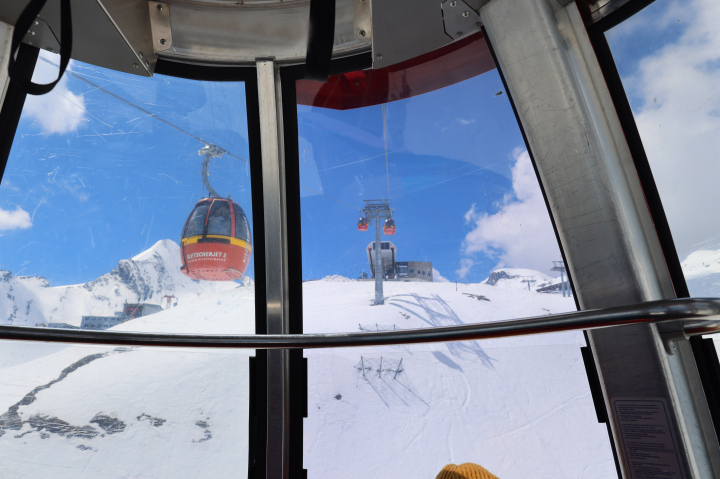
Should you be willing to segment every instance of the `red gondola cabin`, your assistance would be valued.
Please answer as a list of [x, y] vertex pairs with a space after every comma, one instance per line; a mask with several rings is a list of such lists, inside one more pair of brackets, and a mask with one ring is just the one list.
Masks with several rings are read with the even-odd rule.
[[384, 223], [383, 230], [384, 234], [387, 235], [394, 235], [396, 230], [396, 226], [394, 221], [392, 218], [388, 218]]
[[357, 229], [360, 231], [367, 231], [368, 229], [368, 219], [364, 217], [362, 217], [358, 220]]
[[242, 208], [231, 200], [220, 198], [203, 198], [196, 204], [185, 225], [182, 236], [181, 246], [182, 266], [181, 271], [190, 278], [203, 280], [226, 281], [237, 280], [243, 276], [248, 266], [252, 249], [252, 241], [248, 220]]

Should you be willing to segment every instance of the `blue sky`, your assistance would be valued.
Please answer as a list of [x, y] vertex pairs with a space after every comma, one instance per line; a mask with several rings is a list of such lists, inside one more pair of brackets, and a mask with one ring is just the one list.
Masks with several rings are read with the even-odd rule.
[[[384, 154], [382, 106], [375, 106], [354, 110], [338, 111], [302, 106], [298, 108], [301, 160], [301, 181], [309, 187], [346, 203], [333, 202], [304, 189], [302, 226], [304, 278], [320, 278], [329, 271], [355, 278], [361, 271], [370, 272], [364, 250], [374, 238], [374, 229], [364, 233], [356, 231], [355, 224], [359, 215], [349, 204], [361, 209], [364, 199], [388, 198], [388, 175], [390, 200], [395, 212], [397, 232], [390, 240], [396, 245], [400, 261], [431, 261], [442, 276], [451, 280], [482, 281], [499, 262], [503, 244], [492, 244], [487, 252], [468, 253], [468, 234], [476, 228], [476, 221], [465, 219], [469, 210], [498, 214], [505, 198], [516, 198], [512, 178], [512, 168], [517, 161], [513, 150], [524, 147], [522, 138], [506, 94], [496, 95], [503, 87], [496, 70], [458, 84], [423, 95], [386, 104], [388, 151], [387, 166]], [[537, 250], [538, 261], [524, 265], [512, 260], [506, 265], [548, 270], [559, 256], [548, 255], [546, 244]], [[553, 232], [542, 199], [535, 197], [538, 214], [545, 216], [544, 237]], [[532, 242], [530, 231], [518, 235], [508, 230], [507, 242]], [[472, 267], [465, 273], [461, 271], [463, 259], [473, 261]]]
[[[388, 163], [386, 171], [381, 105], [346, 112], [299, 106], [301, 183], [338, 201], [301, 189], [304, 279], [339, 274], [353, 278], [368, 268], [364, 249], [374, 236], [355, 229], [363, 199], [388, 198], [387, 180], [398, 229], [394, 238], [400, 260], [431, 261], [440, 274], [449, 280], [482, 281], [495, 266], [532, 267], [547, 273], [559, 254], [548, 216], [507, 97], [496, 70], [444, 89], [387, 105]], [[69, 74], [50, 95], [31, 99], [26, 106], [0, 190], [0, 237], [5, 253], [0, 260], [0, 267], [16, 274], [44, 276], [54, 285], [88, 282], [113, 269], [119, 260], [132, 257], [164, 238], [179, 242], [181, 229], [195, 202], [203, 196], [198, 137], [215, 144], [241, 158], [248, 158], [244, 84], [196, 82], [159, 76], [149, 79], [108, 71], [74, 61], [72, 72], [164, 119], [188, 133], [181, 132]], [[211, 164], [211, 183], [221, 195], [231, 195], [252, 219], [248, 163], [226, 156]], [[50, 79], [55, 72], [48, 63], [40, 60], [36, 80]], [[253, 276], [252, 262], [246, 274]]]

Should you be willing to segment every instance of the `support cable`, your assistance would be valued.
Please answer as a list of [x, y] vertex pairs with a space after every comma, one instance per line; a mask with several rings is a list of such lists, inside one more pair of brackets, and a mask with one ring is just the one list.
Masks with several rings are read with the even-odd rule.
[[[206, 148], [215, 152], [221, 151], [220, 156], [224, 154], [242, 161], [248, 163], [248, 160], [235, 155], [193, 134], [149, 111], [87, 79], [76, 73], [68, 70], [66, 73], [75, 78], [82, 81], [96, 89], [105, 93], [128, 105], [194, 139], [204, 144], [206, 147], [199, 151], [207, 154]], [[337, 199], [324, 194], [301, 184], [300, 186], [312, 192], [362, 212], [362, 208], [357, 207]], [[206, 179], [206, 173], [209, 160], [206, 155], [206, 159], [203, 165], [203, 183], [210, 194], [220, 197], [209, 185]], [[39, 58], [44, 62], [57, 67], [58, 65], [44, 58]], [[387, 141], [385, 147], [386, 164], [387, 162]], [[388, 180], [388, 192], [389, 190], [389, 178]], [[214, 148], [218, 150], [212, 150]]]
[[390, 199], [390, 192], [389, 173], [388, 152], [387, 139], [386, 116], [386, 112], [385, 108], [386, 106], [383, 102], [382, 106], [383, 124], [384, 145], [386, 165], [387, 187], [388, 194], [387, 198]]

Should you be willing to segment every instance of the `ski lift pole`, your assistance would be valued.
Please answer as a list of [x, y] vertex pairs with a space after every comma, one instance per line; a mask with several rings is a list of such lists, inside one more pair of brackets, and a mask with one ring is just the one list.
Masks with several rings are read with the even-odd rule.
[[364, 200], [366, 204], [364, 209], [365, 217], [370, 218], [375, 222], [376, 234], [374, 249], [375, 298], [374, 305], [380, 305], [384, 304], [383, 289], [383, 279], [384, 273], [382, 257], [381, 221], [387, 218], [392, 218], [392, 208], [390, 207], [389, 200]]
[[379, 211], [374, 211], [374, 218], [376, 229], [375, 254], [375, 305], [380, 305], [384, 304], [383, 279], [382, 257], [381, 244], [381, 228], [380, 226], [381, 216]]

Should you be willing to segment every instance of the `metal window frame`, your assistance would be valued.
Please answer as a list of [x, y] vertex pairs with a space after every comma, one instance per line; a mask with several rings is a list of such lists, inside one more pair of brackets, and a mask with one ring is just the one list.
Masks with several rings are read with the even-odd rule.
[[[265, 244], [265, 223], [261, 147], [257, 74], [255, 67], [210, 67], [159, 59], [154, 73], [175, 77], [200, 81], [225, 82], [244, 82], [248, 133], [251, 191], [253, 218], [253, 234], [256, 244]], [[248, 470], [249, 477], [265, 478], [265, 465], [267, 429], [259, 426], [267, 422], [266, 410], [261, 405], [267, 404], [267, 349], [258, 349], [254, 357], [250, 358], [250, 395]], [[27, 95], [17, 82], [10, 80], [4, 100], [0, 107], [0, 181], [4, 173]], [[267, 319], [265, 248], [255, 248], [253, 252], [255, 261], [255, 330], [257, 335], [267, 334]], [[17, 65], [30, 77], [38, 60], [39, 49], [23, 43], [19, 49]], [[43, 341], [60, 341], [59, 331], [48, 331], [49, 335]], [[202, 344], [206, 345], [214, 338], [208, 337]], [[103, 339], [95, 344], [109, 344]], [[6, 71], [0, 75], [8, 75]]]
[[[584, 4], [555, 0], [493, 0], [481, 8], [480, 15], [496, 52], [502, 50], [498, 64], [509, 84], [508, 93], [518, 110], [540, 171], [541, 183], [548, 185], [551, 197], [551, 208], [558, 223], [564, 252], [568, 254], [581, 306], [589, 308], [677, 297], [654, 220], [650, 214], [640, 178], [587, 33], [587, 22], [582, 19], [578, 10]], [[622, 439], [622, 427], [612, 408], [613, 401], [622, 397], [643, 398], [660, 397], [669, 404], [669, 428], [679, 441], [676, 452], [683, 477], [709, 477], [720, 469], [717, 439], [707, 426], [709, 415], [705, 398], [698, 394], [700, 380], [688, 340], [679, 340], [670, 350], [662, 347], [662, 331], [670, 332], [678, 326], [657, 325], [590, 331], [588, 337], [615, 443], [621, 456], [620, 465], [625, 478], [633, 475]], [[628, 11], [646, 0], [639, 0], [616, 11]]]
[[[634, 0], [626, 3], [609, 14], [595, 21], [588, 6], [578, 1], [579, 10], [587, 27], [588, 34], [628, 143], [639, 177], [667, 264], [668, 270], [677, 298], [688, 298], [690, 295], [665, 211], [639, 131], [617, 67], [606, 37], [606, 32], [637, 14], [656, 0]], [[716, 437], [720, 439], [720, 366], [715, 348], [710, 347], [712, 340], [692, 337], [690, 343], [714, 426]]]
[[[262, 348], [298, 348], [288, 352], [281, 360], [287, 364], [284, 396], [286, 417], [280, 439], [286, 449], [282, 453], [283, 468], [282, 477], [304, 477], [306, 473], [302, 468], [302, 418], [307, 415], [307, 368], [301, 348], [313, 347], [313, 335], [302, 336], [302, 278], [297, 137], [297, 116], [294, 81], [303, 77], [304, 66], [279, 68], [275, 84], [277, 99], [281, 101], [281, 110], [276, 110], [282, 132], [276, 139], [278, 147], [283, 148], [284, 154], [275, 165], [285, 170], [285, 182], [278, 184], [278, 191], [271, 192], [297, 201], [287, 201], [284, 209], [286, 261], [284, 271], [272, 271], [276, 279], [268, 280], [266, 251], [262, 248], [256, 249], [256, 335], [250, 338], [182, 337], [170, 335], [134, 335], [124, 338], [107, 333], [37, 331], [33, 328], [0, 329], [0, 338], [13, 339], [120, 344], [112, 341], [129, 341], [133, 344], [204, 347], [239, 347], [238, 341], [253, 340], [251, 347], [259, 349], [251, 363], [251, 428], [249, 477], [281, 477], [267, 469], [269, 443], [268, 426], [268, 391], [272, 380], [268, 366], [268, 351]], [[641, 191], [645, 196], [667, 271], [663, 273], [656, 267], [647, 267], [657, 275], [668, 274], [675, 296], [687, 296], [687, 289], [660, 200], [639, 138], [622, 86], [617, 90], [617, 74], [606, 41], [603, 47], [604, 32], [649, 4], [653, 0], [631, 0], [594, 23], [587, 17], [586, 2], [577, 0], [575, 5], [582, 14], [589, 37], [629, 146]], [[264, 191], [262, 163], [259, 95], [256, 67], [217, 67], [194, 65], [159, 59], [156, 73], [191, 79], [214, 81], [245, 81], [248, 110], [248, 124], [251, 162], [256, 158], [251, 174], [255, 244], [266, 244], [266, 233], [277, 217], [265, 218], [265, 196], [271, 191]], [[648, 331], [670, 351], [675, 347], [682, 359], [675, 358], [670, 366], [671, 374], [692, 374], [685, 333], [678, 326], [659, 334], [658, 326], [626, 326], [625, 331]], [[0, 112], [0, 159], [5, 165], [25, 99], [8, 94]], [[286, 323], [279, 337], [269, 335], [267, 302], [275, 285], [285, 283], [285, 308], [279, 317]], [[508, 323], [500, 325], [482, 325], [469, 336], [467, 331], [429, 331], [440, 341], [486, 337], [491, 328], [508, 328]], [[333, 74], [365, 68], [370, 54], [337, 60], [330, 66]], [[560, 239], [564, 218], [557, 223], [553, 199], [548, 197], [546, 180], [540, 182], [556, 234]], [[361, 341], [403, 341], [415, 333], [403, 332], [400, 337], [382, 338], [383, 333], [364, 333]], [[666, 323], [681, 316], [670, 316], [659, 321], [657, 316], [630, 321], [634, 323]], [[536, 172], [542, 180], [544, 173], [535, 158], [538, 149], [528, 147]], [[587, 343], [595, 354], [594, 366], [600, 368], [602, 359], [598, 357], [592, 332]], [[559, 241], [564, 259], [577, 260], [577, 256]], [[700, 339], [692, 339], [690, 343], [697, 363], [703, 354], [696, 345]], [[576, 274], [569, 274], [576, 302], [584, 291], [576, 291]], [[658, 294], [636, 291], [638, 300], [654, 299]], [[330, 347], [349, 345], [346, 337], [336, 337]], [[562, 8], [569, 2], [546, 1]], [[519, 121], [526, 144], [530, 147], [523, 124]], [[32, 49], [37, 56], [37, 49], [24, 45], [21, 51]], [[717, 429], [719, 413], [712, 416]], [[663, 296], [670, 296], [664, 287], [660, 287]], [[502, 0], [491, 0], [490, 6], [499, 4]], [[513, 86], [505, 88], [511, 98]], [[703, 379], [706, 395], [709, 388]], [[583, 324], [589, 330], [593, 324]]]
[[[5, 170], [27, 95], [23, 87], [15, 80], [11, 79], [7, 84], [7, 89], [4, 95], [4, 99], [0, 105], [0, 182], [4, 174]], [[23, 76], [29, 78], [34, 70], [39, 54], [39, 49], [29, 45], [21, 44], [18, 53], [16, 66]], [[8, 74], [6, 70], [0, 72], [0, 85], [4, 85]], [[0, 91], [0, 99], [3, 96]]]

